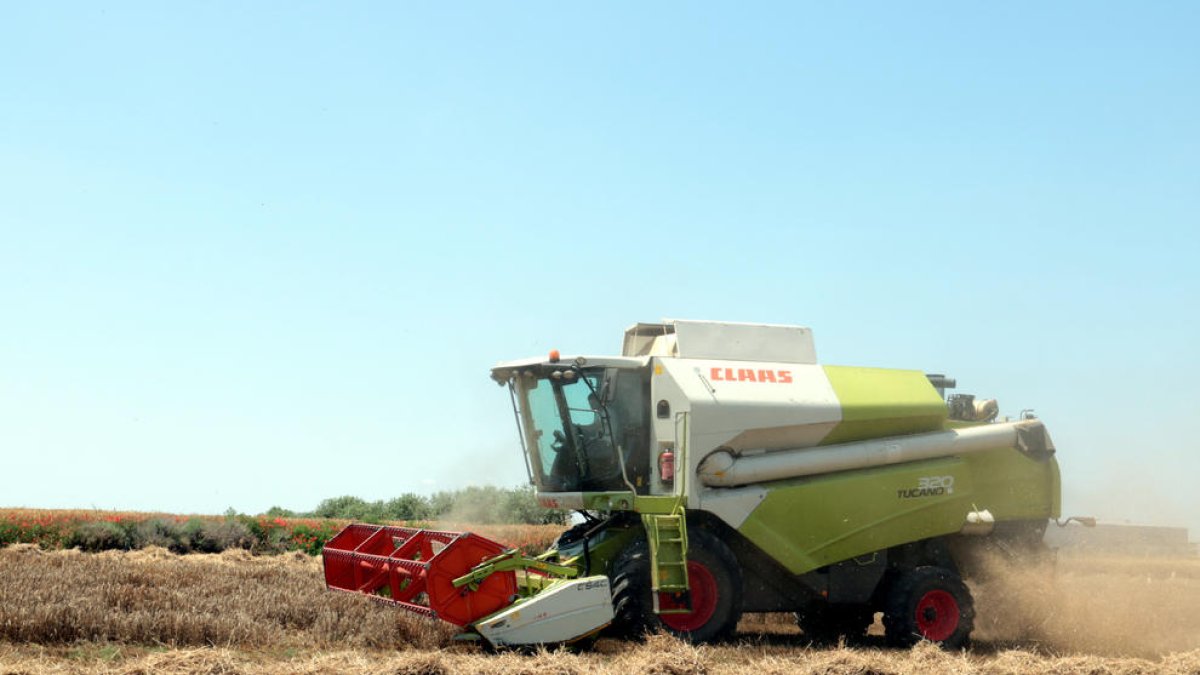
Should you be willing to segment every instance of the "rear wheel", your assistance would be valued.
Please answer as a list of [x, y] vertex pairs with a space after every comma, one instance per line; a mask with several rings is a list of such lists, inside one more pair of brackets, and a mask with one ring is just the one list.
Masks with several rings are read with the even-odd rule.
[[973, 626], [974, 615], [973, 602], [970, 593], [957, 574], [945, 568], [933, 566], [924, 566], [899, 573], [888, 589], [884, 620], [886, 635], [890, 643], [899, 646], [909, 646], [922, 639], [940, 643], [944, 649], [956, 649], [966, 644]]
[[[721, 540], [703, 529], [689, 532], [688, 570], [690, 591], [690, 611], [686, 613], [656, 615], [653, 610], [650, 574], [650, 555], [646, 540], [637, 540], [619, 555], [613, 566], [614, 633], [627, 637], [637, 637], [660, 628], [695, 643], [710, 642], [727, 637], [733, 633], [741, 616], [740, 599], [742, 587], [741, 573], [735, 556]], [[664, 593], [659, 596], [660, 608], [687, 607], [681, 600]]]

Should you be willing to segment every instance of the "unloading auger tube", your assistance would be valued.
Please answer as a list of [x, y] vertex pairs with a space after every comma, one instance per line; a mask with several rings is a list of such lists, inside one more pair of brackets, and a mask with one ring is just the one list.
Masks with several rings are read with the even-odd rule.
[[705, 457], [700, 464], [697, 474], [705, 485], [715, 487], [732, 487], [792, 478], [890, 465], [1006, 448], [1016, 449], [1032, 457], [1045, 457], [1054, 452], [1054, 447], [1043, 424], [1037, 420], [1023, 420], [929, 433], [817, 447], [811, 447], [740, 456], [729, 450], [718, 450]]

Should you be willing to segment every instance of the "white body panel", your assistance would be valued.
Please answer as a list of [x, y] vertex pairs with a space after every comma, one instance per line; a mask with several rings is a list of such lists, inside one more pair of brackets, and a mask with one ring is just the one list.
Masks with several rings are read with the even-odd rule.
[[795, 326], [703, 321], [668, 320], [660, 324], [636, 324], [626, 330], [622, 354], [626, 356], [658, 356], [697, 359], [714, 359], [760, 361], [816, 364], [814, 340], [810, 328]]
[[[677, 472], [684, 471], [694, 477], [701, 460], [717, 448], [755, 452], [817, 445], [843, 419], [841, 406], [824, 370], [818, 365], [781, 362], [747, 363], [743, 361], [730, 361], [664, 358], [655, 360], [654, 398], [673, 392], [672, 413], [688, 412], [687, 466], [677, 466]], [[740, 522], [748, 512], [742, 509], [758, 502], [703, 490], [690, 490], [687, 507], [727, 511], [723, 516], [730, 523]], [[658, 420], [655, 426], [657, 440], [677, 440], [674, 420]]]
[[[735, 450], [786, 448], [817, 444], [842, 419], [842, 412], [838, 399], [824, 371], [820, 366], [777, 362], [756, 363], [751, 370], [746, 363], [711, 360], [663, 359], [658, 362], [686, 397], [692, 413], [691, 430], [693, 448], [703, 451], [722, 446]], [[730, 378], [755, 376], [774, 377], [776, 381], [755, 381]]]
[[593, 576], [580, 579], [558, 582], [530, 599], [494, 614], [473, 626], [483, 637], [496, 646], [515, 645], [550, 644], [571, 641], [591, 634], [607, 626], [614, 619], [609, 582], [605, 576]]
[[745, 486], [747, 487], [718, 489], [702, 488], [700, 499], [705, 510], [717, 516], [727, 524], [735, 529], [739, 528], [750, 515], [768, 495], [768, 490], [759, 486]]

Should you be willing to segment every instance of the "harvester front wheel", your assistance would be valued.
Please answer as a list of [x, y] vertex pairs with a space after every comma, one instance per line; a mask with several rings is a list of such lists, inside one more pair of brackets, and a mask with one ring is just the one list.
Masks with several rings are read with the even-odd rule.
[[958, 575], [947, 569], [935, 566], [922, 566], [899, 573], [888, 589], [884, 618], [885, 633], [890, 644], [907, 647], [923, 639], [939, 643], [946, 650], [957, 649], [965, 645], [973, 628], [974, 611], [972, 596]]
[[[614, 631], [623, 636], [636, 638], [660, 628], [695, 643], [713, 642], [733, 634], [741, 615], [740, 599], [742, 584], [741, 572], [735, 556], [720, 539], [706, 531], [697, 529], [689, 533], [688, 570], [692, 612], [684, 614], [666, 614], [659, 616], [654, 613], [650, 573], [650, 553], [645, 539], [634, 542], [619, 555], [613, 566]], [[670, 606], [670, 599], [664, 594], [660, 598], [660, 606]]]

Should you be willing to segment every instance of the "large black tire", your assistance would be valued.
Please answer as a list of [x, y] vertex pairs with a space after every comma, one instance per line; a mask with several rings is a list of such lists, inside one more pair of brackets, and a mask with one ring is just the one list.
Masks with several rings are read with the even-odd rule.
[[848, 643], [853, 643], [863, 638], [874, 620], [874, 611], [868, 605], [832, 604], [821, 600], [813, 602], [795, 614], [797, 624], [802, 631], [804, 639], [815, 645], [822, 646], [836, 645], [841, 637], [845, 637]]
[[612, 568], [614, 615], [611, 634], [634, 639], [661, 629], [694, 643], [706, 643], [728, 638], [735, 630], [741, 614], [742, 576], [736, 557], [720, 539], [706, 531], [697, 529], [689, 532], [689, 580], [693, 610], [691, 614], [658, 616], [654, 613], [651, 589], [649, 547], [644, 539], [633, 541], [615, 560]]
[[899, 572], [890, 584], [887, 592], [884, 615], [885, 631], [889, 644], [906, 648], [923, 639], [938, 643], [945, 649], [954, 650], [965, 646], [973, 629], [974, 615], [973, 599], [969, 591], [957, 574], [945, 568], [934, 566], [923, 566]]

